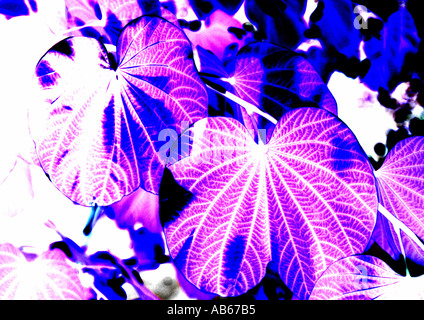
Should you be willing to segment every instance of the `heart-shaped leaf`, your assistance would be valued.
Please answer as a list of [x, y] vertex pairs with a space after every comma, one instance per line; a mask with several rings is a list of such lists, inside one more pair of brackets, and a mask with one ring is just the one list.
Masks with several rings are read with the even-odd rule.
[[[234, 296], [245, 292], [257, 284], [263, 278], [268, 262], [272, 260], [277, 263], [280, 276], [284, 282], [298, 297], [303, 299], [309, 296], [315, 282], [330, 264], [343, 257], [364, 251], [375, 223], [377, 200], [372, 169], [354, 136], [346, 126], [330, 113], [318, 108], [298, 108], [285, 114], [278, 123], [271, 139], [267, 145], [256, 144], [245, 127], [233, 119], [220, 117], [204, 119], [198, 122], [181, 137], [182, 159], [169, 167], [178, 183], [194, 194], [194, 198], [177, 219], [165, 225], [165, 233], [170, 252], [178, 268], [198, 288], [224, 296]], [[192, 140], [190, 148], [183, 142]]]
[[161, 18], [145, 16], [132, 21], [121, 34], [117, 45], [118, 65], [116, 69], [111, 68], [105, 48], [95, 39], [79, 37], [65, 39], [50, 49], [37, 65], [36, 75], [45, 102], [30, 109], [30, 127], [40, 161], [43, 168], [60, 191], [74, 201], [82, 205], [108, 205], [119, 200], [139, 187], [157, 194], [163, 171], [164, 154], [158, 154], [165, 139], [163, 133], [170, 129], [181, 133], [182, 124], [194, 122], [207, 115], [207, 94], [203, 83], [198, 75], [191, 57], [192, 50], [189, 41], [178, 28]]
[[59, 250], [48, 251], [31, 261], [27, 261], [23, 253], [12, 245], [7, 243], [0, 245], [0, 299], [5, 300], [73, 300], [84, 300], [89, 299], [91, 295], [88, 289], [82, 286], [81, 282], [78, 276], [78, 270], [69, 264], [64, 253]]
[[[379, 202], [392, 214], [401, 221], [417, 235], [424, 240], [424, 195], [422, 191], [424, 188], [424, 137], [417, 136], [408, 138], [398, 142], [388, 154], [383, 164], [375, 174], [377, 178], [377, 186], [379, 194]], [[382, 248], [388, 250], [387, 245], [391, 243], [391, 251], [388, 252], [394, 255], [401, 253], [398, 237], [392, 225], [387, 223], [383, 216], [378, 225], [381, 230], [375, 235], [375, 239]], [[415, 251], [410, 243], [411, 255]], [[408, 238], [404, 238], [405, 241], [409, 242]]]
[[315, 286], [309, 300], [326, 300], [330, 299], [349, 300], [373, 300], [375, 299], [384, 300], [415, 299], [424, 300], [424, 276], [416, 277], [402, 276], [393, 271], [388, 265], [378, 258], [371, 256], [352, 256], [340, 260], [330, 266], [318, 281]]

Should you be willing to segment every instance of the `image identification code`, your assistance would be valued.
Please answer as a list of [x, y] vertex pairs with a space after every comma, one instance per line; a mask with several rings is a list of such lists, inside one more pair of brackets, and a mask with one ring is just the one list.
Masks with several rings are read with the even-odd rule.
[[168, 315], [191, 315], [197, 318], [200, 314], [221, 315], [236, 315], [240, 314], [245, 315], [251, 315], [255, 314], [255, 305], [244, 305], [234, 304], [236, 305], [228, 304], [222, 304], [205, 307], [197, 306], [179, 306], [175, 303], [174, 306], [169, 306], [167, 312]]

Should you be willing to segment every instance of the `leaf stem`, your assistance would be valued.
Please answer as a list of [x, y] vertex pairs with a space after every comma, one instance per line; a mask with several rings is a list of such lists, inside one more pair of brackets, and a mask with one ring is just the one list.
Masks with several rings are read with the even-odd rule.
[[278, 121], [270, 115], [266, 113], [261, 110], [256, 106], [246, 101], [227, 91], [223, 92], [220, 91], [214, 88], [207, 84], [205, 84], [208, 88], [215, 92], [236, 103], [243, 107], [247, 112], [250, 116], [253, 112], [263, 117], [275, 125], [276, 125]]
[[412, 241], [414, 241], [424, 252], [424, 245], [420, 239], [416, 236], [414, 232], [410, 229], [401, 221], [389, 212], [384, 206], [379, 203], [378, 207], [378, 211], [382, 214], [391, 222], [394, 227], [403, 231], [406, 235], [410, 237]]

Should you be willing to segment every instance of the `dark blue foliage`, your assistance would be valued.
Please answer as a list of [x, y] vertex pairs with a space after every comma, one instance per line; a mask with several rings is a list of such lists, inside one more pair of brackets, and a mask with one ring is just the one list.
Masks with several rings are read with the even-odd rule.
[[0, 14], [5, 16], [7, 18], [5, 19], [10, 19], [14, 17], [23, 16], [29, 15], [29, 9], [26, 4], [24, 0], [0, 0]]
[[372, 90], [377, 90], [381, 87], [391, 92], [400, 82], [409, 81], [411, 78], [415, 62], [421, 59], [415, 59], [419, 47], [420, 41], [414, 20], [409, 12], [406, 8], [401, 8], [389, 17], [378, 37], [374, 37], [365, 42], [364, 51], [371, 63], [371, 68], [363, 80]]
[[[322, 52], [318, 53], [309, 53], [308, 57], [320, 74], [325, 82], [334, 70], [341, 71], [350, 77], [355, 78], [359, 75], [358, 68], [360, 66], [359, 55], [359, 44], [361, 40], [361, 34], [359, 30], [355, 28], [354, 21], [357, 18], [353, 10], [351, 1], [347, 0], [339, 1], [331, 0], [319, 1], [316, 9], [311, 15], [309, 28], [305, 34], [309, 38], [315, 38], [320, 41], [322, 48]], [[362, 77], [366, 72], [366, 66], [362, 66]]]

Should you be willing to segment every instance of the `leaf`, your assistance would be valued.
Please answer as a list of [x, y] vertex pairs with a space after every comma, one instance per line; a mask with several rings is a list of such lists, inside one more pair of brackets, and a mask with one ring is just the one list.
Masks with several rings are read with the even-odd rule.
[[368, 73], [362, 80], [373, 90], [377, 90], [381, 87], [387, 90], [391, 91], [397, 86], [400, 81], [396, 79], [402, 73], [406, 72], [407, 63], [418, 51], [420, 40], [414, 21], [407, 8], [401, 6], [399, 10], [390, 15], [381, 33], [381, 39], [372, 39], [364, 43], [364, 51], [371, 62], [371, 67]]
[[304, 58], [298, 54], [290, 50], [268, 43], [255, 43], [245, 46], [238, 54], [236, 62], [235, 71], [231, 78], [234, 82], [234, 93], [248, 102], [261, 107], [275, 118], [280, 119], [283, 114], [294, 108], [301, 107], [321, 107], [337, 115], [337, 107], [336, 102], [326, 85], [310, 63]]
[[140, 187], [149, 192], [158, 193], [165, 155], [159, 151], [166, 140], [168, 131], [181, 132], [183, 126], [198, 120], [206, 115], [207, 97], [205, 88], [198, 75], [190, 56], [192, 51], [188, 40], [182, 32], [170, 23], [160, 18], [145, 16], [129, 23], [120, 36], [117, 47], [118, 65], [116, 71], [111, 68], [105, 48], [95, 39], [74, 37], [63, 40], [50, 49], [37, 65], [36, 76], [44, 101], [30, 110], [30, 128], [41, 164], [57, 188], [68, 197], [79, 204], [88, 206], [95, 203], [100, 206], [110, 205]]
[[47, 251], [42, 254], [33, 261], [27, 261], [22, 252], [9, 243], [0, 245], [0, 299], [7, 300], [85, 300], [90, 298], [89, 290], [83, 287], [78, 276], [78, 270], [67, 262], [66, 257], [60, 250]]
[[193, 199], [176, 220], [165, 225], [165, 233], [170, 253], [179, 269], [189, 281], [202, 290], [225, 296], [237, 296], [256, 286], [264, 276], [269, 260], [276, 262], [281, 279], [299, 298], [306, 299], [309, 295], [315, 282], [330, 264], [343, 257], [364, 251], [374, 226], [377, 202], [372, 169], [354, 136], [345, 125], [328, 112], [317, 108], [298, 108], [282, 116], [276, 127], [272, 137], [267, 145], [259, 145], [254, 142], [247, 129], [234, 119], [217, 117], [204, 119], [198, 122], [183, 135], [180, 141], [192, 141], [190, 148], [182, 143], [182, 159], [169, 167], [178, 183], [194, 194]]
[[122, 0], [65, 0], [67, 11], [68, 28], [76, 30], [71, 33], [75, 36], [86, 36], [95, 38], [105, 44], [111, 44], [116, 45], [118, 37], [123, 28], [132, 20], [147, 14], [153, 14], [160, 15], [160, 6], [158, 1], [154, 0], [142, 1], [132, 0], [128, 1]]
[[[337, 115], [337, 105], [335, 100], [328, 88], [314, 68], [305, 58], [290, 50], [268, 43], [255, 42], [244, 46], [237, 54], [234, 71], [228, 73], [227, 77], [221, 74], [225, 71], [213, 65], [213, 58], [205, 52], [200, 51], [201, 63], [200, 73], [205, 75], [207, 80], [219, 85], [245, 101], [261, 108], [277, 120], [285, 113], [295, 108], [302, 107], [320, 107]], [[250, 117], [244, 108], [236, 107], [236, 119], [242, 122], [249, 129], [255, 128]], [[270, 123], [258, 121], [261, 128], [266, 128]], [[220, 77], [206, 77], [210, 74], [214, 74], [215, 69]]]
[[[391, 213], [422, 239], [424, 239], [424, 213], [422, 209], [424, 205], [424, 195], [421, 190], [424, 190], [423, 164], [424, 148], [424, 137], [417, 136], [405, 139], [397, 143], [389, 152], [382, 166], [376, 172], [377, 185], [379, 196], [379, 202]], [[378, 244], [385, 250], [388, 243], [392, 243], [393, 248], [391, 252], [400, 253], [399, 241], [395, 231], [391, 225], [383, 220], [378, 224], [387, 238], [392, 238], [391, 242], [382, 241], [378, 237], [378, 232], [375, 237]], [[405, 235], [402, 241], [409, 242]], [[409, 254], [413, 254], [414, 250], [409, 250]]]
[[424, 299], [423, 283], [424, 279], [423, 276], [418, 277], [402, 276], [393, 271], [390, 267], [381, 260], [372, 256], [352, 256], [340, 260], [330, 266], [318, 281], [314, 288], [309, 300], [325, 300], [329, 299], [348, 300], [397, 300]]

